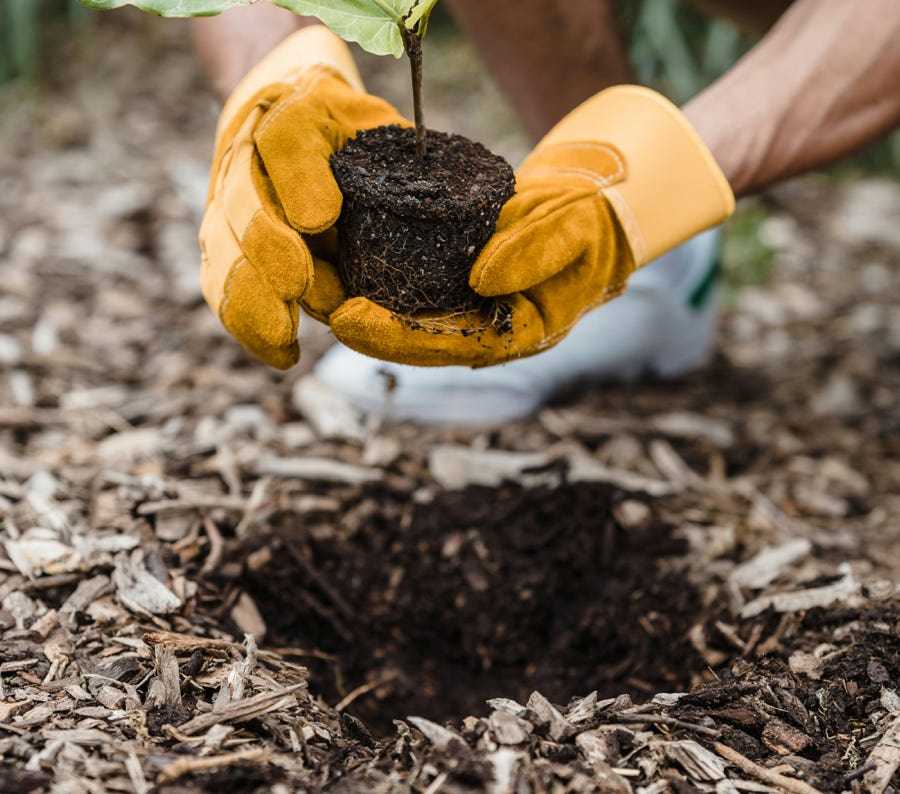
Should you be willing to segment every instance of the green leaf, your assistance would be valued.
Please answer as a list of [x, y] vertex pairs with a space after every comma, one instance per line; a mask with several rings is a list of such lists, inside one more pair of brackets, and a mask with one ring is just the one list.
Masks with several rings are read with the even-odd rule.
[[419, 0], [406, 19], [406, 25], [408, 29], [414, 31], [420, 39], [424, 37], [427, 31], [428, 19], [438, 0]]
[[249, 5], [256, 0], [79, 0], [82, 4], [90, 8], [101, 10], [109, 10], [128, 5], [134, 6], [144, 11], [168, 17], [188, 17], [216, 15], [233, 7]]
[[[420, 6], [434, 6], [436, 0], [271, 0], [275, 4], [300, 14], [315, 16], [339, 36], [345, 40], [358, 43], [363, 49], [378, 55], [390, 54], [399, 58], [404, 51], [400, 27], [407, 16], [418, 11]], [[426, 20], [430, 7], [418, 15], [418, 19], [425, 15]], [[413, 24], [406, 23], [413, 30]]]

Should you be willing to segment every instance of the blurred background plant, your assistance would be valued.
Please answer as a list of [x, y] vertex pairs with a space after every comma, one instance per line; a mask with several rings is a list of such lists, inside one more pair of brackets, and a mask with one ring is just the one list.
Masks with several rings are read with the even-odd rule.
[[0, 0], [0, 87], [17, 78], [35, 84], [40, 80], [42, 66], [52, 54], [54, 35], [62, 28], [84, 34], [91, 23], [92, 14], [76, 0]]
[[622, 24], [630, 44], [630, 56], [638, 80], [659, 90], [678, 103], [682, 103], [697, 93], [723, 73], [752, 46], [756, 39], [743, 33], [734, 25], [702, 14], [678, 0], [643, 0], [637, 3], [620, 2]]

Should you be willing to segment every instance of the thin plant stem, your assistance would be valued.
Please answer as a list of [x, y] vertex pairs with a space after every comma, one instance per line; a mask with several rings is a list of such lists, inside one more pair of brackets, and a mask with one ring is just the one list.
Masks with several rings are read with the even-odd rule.
[[416, 136], [416, 148], [415, 157], [422, 159], [426, 153], [426, 130], [424, 119], [422, 92], [422, 53], [421, 40], [415, 32], [402, 27], [404, 47], [410, 63], [413, 93], [414, 117]]

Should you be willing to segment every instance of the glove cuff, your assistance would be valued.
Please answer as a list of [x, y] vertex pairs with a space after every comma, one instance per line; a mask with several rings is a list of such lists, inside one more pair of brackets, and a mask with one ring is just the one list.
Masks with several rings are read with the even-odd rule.
[[345, 42], [323, 25], [312, 25], [301, 29], [287, 37], [277, 46], [241, 80], [224, 105], [219, 123], [219, 130], [224, 129], [235, 115], [252, 99], [268, 86], [279, 83], [293, 83], [306, 71], [312, 67], [323, 66], [332, 69], [357, 91], [364, 91], [363, 83], [349, 48]]
[[697, 132], [677, 107], [655, 91], [639, 86], [617, 86], [602, 91], [573, 110], [552, 129], [537, 147], [536, 154], [545, 147], [581, 141], [596, 141], [612, 144], [623, 155], [626, 172], [623, 180], [602, 189], [614, 210], [630, 243], [638, 268], [701, 231], [724, 221], [734, 211], [735, 201], [731, 188], [718, 165]]

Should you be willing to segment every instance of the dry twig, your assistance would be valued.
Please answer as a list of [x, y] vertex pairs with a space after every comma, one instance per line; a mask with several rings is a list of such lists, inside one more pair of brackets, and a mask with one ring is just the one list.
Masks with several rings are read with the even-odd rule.
[[761, 766], [752, 761], [734, 749], [720, 742], [715, 742], [715, 749], [720, 755], [746, 773], [751, 775], [761, 781], [773, 785], [790, 794], [823, 794], [818, 789], [803, 781], [788, 777]]
[[242, 763], [264, 763], [272, 758], [272, 754], [261, 748], [250, 748], [214, 756], [182, 758], [168, 764], [160, 770], [156, 780], [158, 784], [170, 783], [186, 774], [223, 768]]

